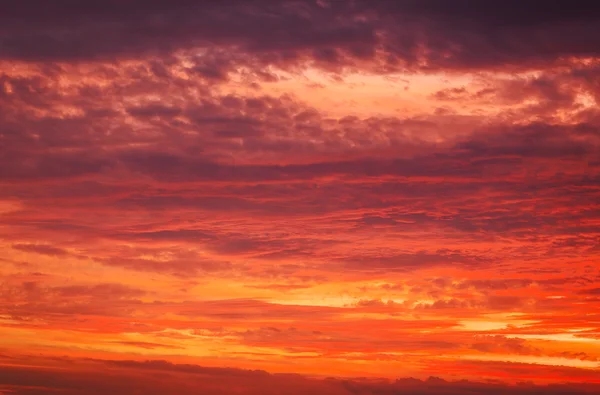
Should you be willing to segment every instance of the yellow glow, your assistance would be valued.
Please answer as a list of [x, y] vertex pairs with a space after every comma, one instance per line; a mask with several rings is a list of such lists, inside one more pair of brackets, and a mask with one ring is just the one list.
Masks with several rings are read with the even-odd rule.
[[588, 361], [584, 360], [550, 357], [542, 357], [510, 354], [512, 355], [470, 355], [459, 358], [462, 359], [487, 361], [510, 362], [536, 364], [554, 366], [561, 366], [581, 368], [596, 368], [600, 367], [600, 363], [593, 361]]
[[516, 338], [527, 339], [544, 340], [558, 341], [571, 342], [578, 342], [593, 343], [600, 344], [600, 340], [592, 338], [587, 338], [574, 335], [570, 333], [564, 333], [560, 334], [551, 334], [547, 335], [541, 334], [510, 334], [504, 335], [508, 338]]

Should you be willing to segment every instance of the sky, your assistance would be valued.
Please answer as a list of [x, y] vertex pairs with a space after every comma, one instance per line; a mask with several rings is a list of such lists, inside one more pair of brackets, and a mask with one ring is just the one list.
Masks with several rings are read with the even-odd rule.
[[306, 394], [502, 394], [591, 394], [600, 392], [600, 4], [594, 1], [354, 0], [120, 0], [1, 1], [0, 26], [0, 394]]

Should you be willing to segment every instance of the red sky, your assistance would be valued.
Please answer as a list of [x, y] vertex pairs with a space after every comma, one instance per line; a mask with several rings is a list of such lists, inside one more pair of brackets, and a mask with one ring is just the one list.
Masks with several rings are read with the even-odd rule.
[[503, 393], [508, 387], [516, 393], [594, 393], [600, 383], [600, 9], [593, 1], [503, 1], [433, 0], [273, 1], [107, 0], [94, 2], [25, 0], [4, 5], [0, 18], [0, 394], [193, 393], [230, 394], [307, 393], [322, 394], [419, 393]]

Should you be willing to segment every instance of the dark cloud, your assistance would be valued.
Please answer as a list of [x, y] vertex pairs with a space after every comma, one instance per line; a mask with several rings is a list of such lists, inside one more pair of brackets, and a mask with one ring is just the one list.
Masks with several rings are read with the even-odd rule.
[[[0, 21], [0, 52], [5, 59], [44, 60], [62, 60], [128, 57], [169, 52], [193, 48], [231, 48], [256, 60], [246, 59], [243, 63], [287, 65], [310, 59], [325, 68], [335, 65], [354, 66], [369, 58], [373, 67], [381, 69], [408, 68], [444, 68], [455, 69], [518, 66], [534, 66], [575, 56], [588, 57], [598, 56], [598, 24], [600, 9], [594, 1], [555, 1], [542, 5], [534, 0], [503, 2], [493, 7], [488, 4], [464, 0], [451, 3], [435, 0], [393, 2], [364, 0], [351, 2], [286, 1], [226, 1], [215, 3], [200, 3], [182, 0], [167, 3], [131, 0], [120, 3], [105, 1], [93, 5], [83, 5], [70, 1], [58, 1], [51, 7], [39, 0], [28, 0], [7, 6]], [[232, 61], [232, 55], [218, 60], [211, 59], [195, 69], [207, 79], [223, 80]]]
[[487, 303], [490, 309], [494, 310], [509, 311], [519, 310], [522, 309], [532, 302], [532, 298], [528, 298], [519, 296], [511, 295], [491, 295], [487, 297]]
[[[278, 3], [258, 1], [227, 1], [211, 4], [200, 4], [184, 0], [171, 3], [128, 1], [121, 5], [108, 1], [92, 6], [82, 6], [70, 1], [62, 1], [49, 8], [38, 1], [28, 1], [26, 5], [9, 7], [2, 20], [4, 27], [0, 43], [5, 57], [37, 60], [44, 59], [90, 59], [167, 52], [194, 47], [210, 47], [214, 45], [226, 47], [243, 48], [247, 51], [264, 54], [266, 63], [297, 58], [296, 51], [307, 48], [374, 43], [373, 28], [361, 22], [339, 21], [332, 24], [334, 12], [318, 6], [313, 2], [286, 2]], [[223, 77], [222, 65], [207, 65], [195, 69], [210, 79]]]
[[454, 287], [461, 289], [474, 288], [481, 291], [513, 290], [530, 286], [535, 282], [530, 279], [490, 279], [488, 280], [466, 280], [459, 283]]
[[435, 252], [421, 251], [414, 253], [409, 253], [386, 255], [379, 254], [373, 255], [353, 256], [346, 259], [345, 268], [369, 271], [406, 271], [426, 268], [438, 266], [453, 266], [458, 265], [466, 267], [470, 267], [480, 266], [489, 261], [486, 258], [463, 253], [461, 251], [439, 250]]
[[76, 285], [55, 287], [51, 289], [51, 292], [56, 294], [61, 297], [74, 298], [89, 297], [102, 299], [125, 298], [139, 297], [145, 295], [147, 292], [120, 284], [112, 283], [103, 283], [90, 286], [80, 285]]
[[479, 342], [472, 345], [472, 349], [486, 353], [507, 353], [525, 355], [542, 355], [542, 351], [539, 349], [528, 344], [526, 340], [515, 338], [508, 338], [501, 336], [494, 336], [492, 337], [487, 337], [486, 342]]
[[[510, 386], [504, 384], [467, 381], [447, 381], [437, 377], [420, 380], [412, 378], [398, 379], [393, 382], [382, 380], [336, 379], [313, 379], [291, 374], [270, 374], [266, 372], [226, 368], [213, 368], [194, 365], [173, 364], [162, 360], [142, 361], [108, 361], [91, 360], [75, 363], [69, 360], [62, 360], [68, 369], [42, 369], [14, 366], [5, 366], [0, 369], [0, 389], [10, 393], [34, 395], [47, 393], [92, 395], [109, 393], [120, 394], [140, 393], [149, 395], [169, 393], [188, 394], [201, 392], [215, 394], [275, 394], [283, 392], [293, 395], [309, 392], [314, 394], [355, 395], [378, 393], [393, 394], [409, 393], [423, 395], [450, 394], [503, 394], [509, 392], [520, 395], [546, 394], [551, 395], [565, 395], [594, 394], [598, 389], [596, 384], [566, 384], [536, 385], [525, 383]], [[229, 385], [235, 380], [235, 386]]]
[[585, 295], [589, 295], [591, 296], [596, 295], [600, 295], [600, 288], [593, 288], [589, 289], [586, 289], [579, 291], [580, 294]]
[[68, 251], [64, 249], [57, 247], [49, 245], [43, 244], [13, 244], [11, 247], [17, 250], [36, 253], [44, 255], [55, 256], [63, 256], [68, 255]]

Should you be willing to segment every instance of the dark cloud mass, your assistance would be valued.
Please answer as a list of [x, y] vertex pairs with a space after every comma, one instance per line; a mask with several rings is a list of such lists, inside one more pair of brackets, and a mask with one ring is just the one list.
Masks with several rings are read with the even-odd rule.
[[[595, 1], [552, 1], [542, 5], [536, 0], [515, 1], [511, 0], [492, 5], [482, 2], [463, 0], [448, 2], [435, 0], [375, 1], [243, 1], [199, 2], [180, 0], [170, 2], [129, 0], [121, 2], [109, 1], [86, 3], [67, 1], [48, 2], [33, 0], [7, 4], [0, 20], [0, 56], [6, 59], [39, 60], [76, 60], [129, 57], [194, 48], [210, 48], [217, 45], [233, 48], [246, 56], [256, 56], [261, 64], [289, 65], [303, 57], [322, 64], [339, 63], [350, 66], [365, 59], [376, 64], [376, 68], [465, 68], [523, 66], [537, 67], [543, 62], [553, 62], [573, 56], [593, 57], [598, 55], [598, 20], [600, 9]], [[203, 66], [197, 70], [210, 78], [223, 78], [218, 68]]]
[[[0, 370], [0, 390], [16, 394], [44, 394], [48, 393], [69, 394], [103, 394], [108, 392], [116, 394], [129, 394], [133, 392], [147, 394], [162, 394], [169, 393], [190, 394], [199, 392], [221, 394], [279, 394], [283, 390], [287, 394], [302, 394], [308, 391], [314, 394], [363, 395], [376, 393], [395, 394], [402, 394], [406, 393], [424, 395], [433, 394], [504, 394], [509, 392], [520, 395], [545, 394], [551, 395], [582, 394], [592, 394], [599, 389], [595, 384], [581, 385], [558, 385], [538, 386], [527, 383], [511, 386], [495, 383], [483, 383], [464, 381], [449, 382], [437, 377], [430, 377], [426, 380], [410, 379], [399, 379], [394, 382], [333, 379], [308, 379], [298, 375], [279, 374], [271, 375], [264, 371], [202, 367], [195, 365], [172, 364], [161, 360], [140, 362], [124, 360], [120, 361], [87, 361], [77, 375], [69, 375], [60, 370], [38, 370], [34, 368], [4, 367]], [[142, 378], [141, 372], [154, 372], [151, 376]], [[231, 387], [225, 384], [234, 379], [237, 384]], [[175, 386], [169, 379], [179, 380]]]

